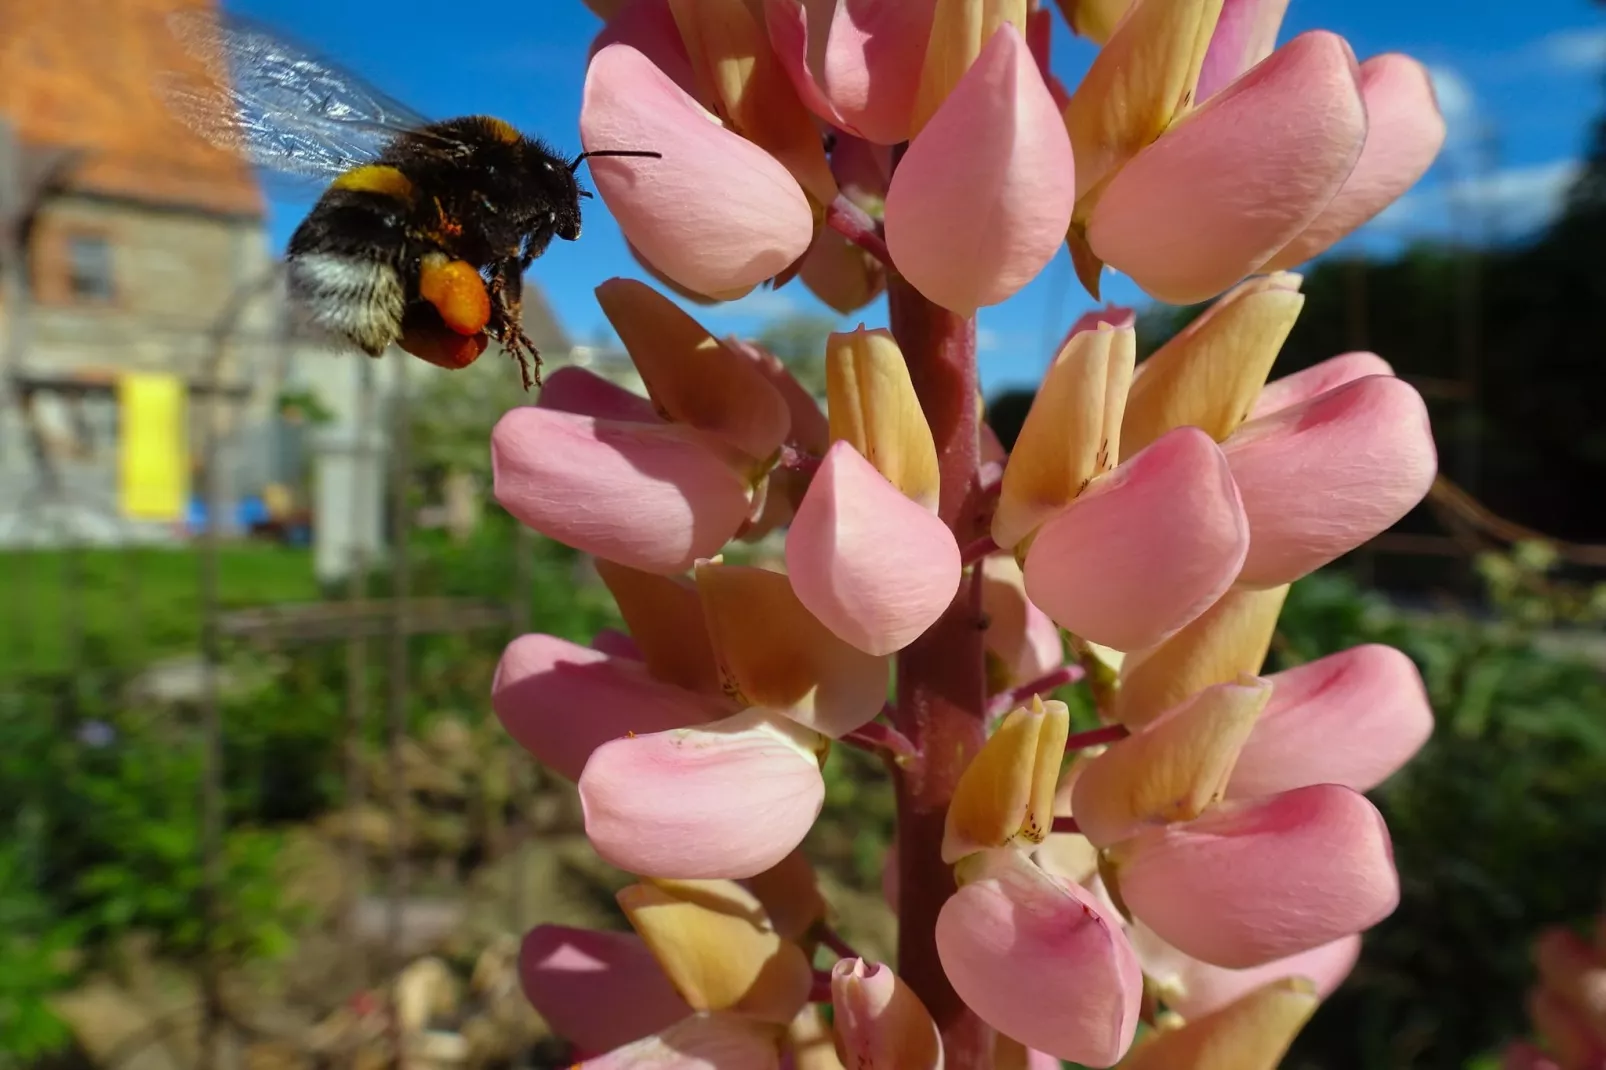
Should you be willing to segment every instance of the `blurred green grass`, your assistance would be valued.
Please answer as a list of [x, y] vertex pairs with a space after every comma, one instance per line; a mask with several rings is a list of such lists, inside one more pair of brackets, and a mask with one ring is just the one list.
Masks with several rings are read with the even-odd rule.
[[[130, 667], [197, 649], [201, 626], [200, 557], [194, 548], [136, 547], [2, 551], [0, 559], [0, 677], [64, 672], [80, 666]], [[266, 544], [232, 544], [220, 548], [219, 575], [221, 601], [225, 608], [315, 600], [320, 597], [310, 550]]]

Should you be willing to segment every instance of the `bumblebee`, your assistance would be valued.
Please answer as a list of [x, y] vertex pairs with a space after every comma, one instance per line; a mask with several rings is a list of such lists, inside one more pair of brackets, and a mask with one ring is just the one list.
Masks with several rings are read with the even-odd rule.
[[592, 156], [661, 156], [638, 150], [595, 151], [568, 158], [498, 118], [478, 115], [433, 122], [312, 53], [236, 16], [187, 9], [170, 17], [174, 34], [204, 69], [205, 77], [170, 77], [161, 88], [171, 111], [203, 138], [273, 172], [324, 182], [323, 193], [287, 243], [288, 288], [316, 329], [375, 358], [393, 344], [435, 365], [458, 369], [475, 361], [493, 338], [519, 363], [526, 388], [539, 380], [540, 354], [521, 326], [522, 275], [556, 237], [572, 241], [581, 233], [579, 164]]

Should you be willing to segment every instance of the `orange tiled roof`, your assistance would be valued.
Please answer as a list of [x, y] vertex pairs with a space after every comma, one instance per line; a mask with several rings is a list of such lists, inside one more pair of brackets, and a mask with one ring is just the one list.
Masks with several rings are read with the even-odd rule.
[[211, 0], [0, 0], [0, 109], [26, 145], [80, 148], [84, 155], [68, 179], [73, 188], [161, 204], [231, 213], [262, 214], [264, 199], [251, 171], [242, 160], [203, 141], [170, 115], [155, 85], [163, 71], [198, 69], [167, 29], [166, 18], [175, 9], [211, 4]]

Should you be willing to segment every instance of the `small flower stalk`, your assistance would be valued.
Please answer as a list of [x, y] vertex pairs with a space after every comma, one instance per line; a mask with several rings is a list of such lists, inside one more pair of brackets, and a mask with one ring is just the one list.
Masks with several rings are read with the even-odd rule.
[[[1387, 827], [1365, 795], [1412, 758], [1433, 729], [1419, 672], [1398, 650], [1368, 645], [1280, 669], [1266, 660], [1288, 586], [1384, 531], [1426, 496], [1437, 466], [1423, 399], [1376, 354], [1348, 353], [1287, 376], [1273, 370], [1304, 301], [1296, 268], [1377, 214], [1422, 176], [1445, 129], [1422, 65], [1394, 53], [1359, 61], [1343, 39], [1318, 30], [1279, 41], [1286, 0], [1058, 0], [1059, 17], [1102, 49], [1079, 86], [1062, 86], [1049, 67], [1050, 8], [1033, 0], [630, 0], [601, 5], [579, 124], [586, 149], [649, 144], [663, 159], [597, 158], [594, 182], [652, 283], [611, 278], [596, 295], [640, 375], [644, 397], [578, 367], [554, 372], [535, 405], [506, 413], [491, 434], [496, 499], [523, 524], [592, 556], [624, 623], [585, 645], [537, 634], [509, 644], [491, 689], [496, 716], [538, 762], [576, 784], [588, 836], [602, 858], [639, 878], [618, 896], [630, 933], [537, 927], [520, 960], [526, 995], [586, 1067], [1003, 1070], [1074, 1063], [1131, 1070], [1269, 1070], [1358, 959], [1361, 934], [1394, 911], [1400, 894]], [[1007, 453], [980, 418], [974, 317], [1033, 280], [1064, 244], [1093, 296], [1108, 265], [1162, 302], [1211, 302], [1205, 314], [1141, 363], [1133, 310], [1105, 306], [1074, 323], [1055, 352], [1019, 437]], [[824, 804], [823, 760], [842, 745], [880, 753], [900, 799], [884, 889], [900, 920], [895, 961], [864, 959], [836, 937], [803, 845]], [[713, 335], [664, 290], [696, 306], [791, 283], [849, 315], [887, 293], [890, 319], [830, 336], [820, 400], [756, 343]], [[1555, 940], [1535, 1016], [1552, 1037], [1591, 1012], [1595, 955]], [[1098, 722], [1073, 724], [1066, 688], [1086, 688]], [[739, 548], [767, 538], [781, 551], [753, 562]]]

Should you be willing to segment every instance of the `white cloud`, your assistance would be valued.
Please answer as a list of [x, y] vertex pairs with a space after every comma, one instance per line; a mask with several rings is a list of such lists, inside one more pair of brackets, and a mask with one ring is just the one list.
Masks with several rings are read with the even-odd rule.
[[1539, 58], [1549, 66], [1572, 70], [1596, 70], [1606, 65], [1606, 27], [1580, 27], [1552, 33], [1538, 40], [1535, 51]]
[[1476, 95], [1469, 81], [1457, 69], [1442, 65], [1435, 65], [1428, 68], [1435, 95], [1446, 123], [1449, 141], [1458, 141], [1472, 133], [1478, 115], [1478, 104]]
[[1498, 238], [1524, 234], [1544, 225], [1556, 215], [1567, 192], [1581, 171], [1581, 161], [1569, 159], [1534, 165], [1510, 168], [1415, 191], [1400, 199], [1378, 216], [1373, 225], [1377, 230], [1415, 233], [1464, 229], [1470, 224], [1474, 231]]

